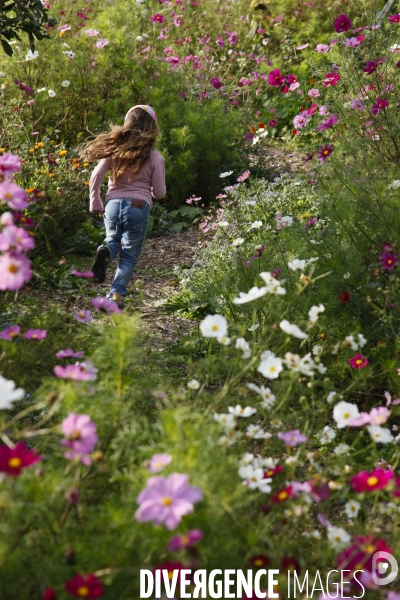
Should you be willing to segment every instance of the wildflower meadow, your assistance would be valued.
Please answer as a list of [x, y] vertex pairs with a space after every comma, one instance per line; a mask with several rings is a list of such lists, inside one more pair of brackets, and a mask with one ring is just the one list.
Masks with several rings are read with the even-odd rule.
[[[400, 4], [392, 0], [297, 1], [203, 0], [30, 0], [5, 2], [0, 8], [0, 295], [0, 600], [134, 599], [141, 598], [288, 598], [400, 600], [400, 278], [400, 123]], [[101, 217], [89, 211], [89, 179], [95, 165], [83, 159], [83, 143], [112, 124], [121, 123], [127, 110], [136, 103], [154, 106], [160, 130], [157, 147], [165, 158], [167, 193], [152, 209], [141, 269], [131, 280], [124, 309], [106, 297], [89, 266], [106, 233]], [[171, 323], [171, 338], [161, 321]]]

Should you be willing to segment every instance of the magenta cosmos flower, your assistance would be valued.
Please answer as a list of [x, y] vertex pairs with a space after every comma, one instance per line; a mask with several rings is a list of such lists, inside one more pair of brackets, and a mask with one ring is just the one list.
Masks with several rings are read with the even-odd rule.
[[15, 250], [24, 252], [33, 249], [35, 246], [35, 241], [32, 235], [31, 235], [24, 229], [20, 227], [14, 225], [10, 225], [5, 227], [2, 233], [0, 233], [0, 251], [9, 251], [15, 249]]
[[22, 442], [18, 442], [14, 448], [12, 449], [4, 445], [0, 447], [0, 471], [10, 475], [18, 476], [21, 472], [21, 470], [34, 464], [41, 460], [40, 455], [37, 455], [34, 450], [29, 450], [27, 446]]
[[72, 460], [79, 458], [82, 463], [86, 465], [91, 464], [91, 460], [90, 455], [98, 441], [96, 425], [87, 414], [78, 415], [73, 412], [61, 422], [61, 430], [65, 437], [59, 443], [71, 449], [63, 455], [66, 458]]
[[75, 269], [72, 269], [71, 274], [82, 278], [92, 278], [94, 277], [94, 273], [92, 272], [81, 272]]
[[84, 356], [84, 352], [82, 351], [75, 352], [71, 349], [64, 349], [66, 350], [61, 350], [56, 353], [56, 357], [60, 359], [72, 357], [73, 358], [81, 358]]
[[317, 156], [319, 161], [321, 162], [325, 162], [332, 153], [334, 149], [334, 146], [329, 144], [324, 144], [326, 145], [322, 146], [318, 149]]
[[388, 18], [388, 22], [393, 23], [400, 23], [400, 13], [392, 15]]
[[12, 325], [7, 328], [4, 329], [0, 334], [0, 338], [4, 339], [5, 340], [10, 340], [17, 336], [20, 332], [20, 326], [16, 325]]
[[67, 593], [76, 597], [88, 600], [93, 600], [103, 596], [103, 586], [101, 581], [93, 574], [85, 576], [81, 574], [77, 574], [70, 580], [65, 583], [65, 589]]
[[368, 358], [363, 356], [363, 355], [359, 353], [349, 359], [349, 363], [352, 367], [353, 368], [358, 370], [367, 366], [369, 361], [368, 362]]
[[96, 311], [103, 312], [108, 315], [115, 313], [120, 313], [122, 312], [116, 303], [112, 301], [107, 298], [101, 297], [91, 298], [91, 302]]
[[14, 251], [8, 252], [0, 256], [0, 290], [4, 291], [8, 290], [13, 291], [20, 289], [24, 284], [27, 281], [32, 278], [32, 272], [30, 266], [30, 262], [24, 255]]
[[323, 83], [325, 87], [336, 86], [339, 80], [340, 80], [340, 76], [338, 73], [334, 72], [329, 72], [325, 77], [323, 81]]
[[150, 478], [147, 482], [147, 487], [141, 491], [137, 499], [138, 504], [140, 505], [135, 514], [136, 519], [141, 522], [146, 522], [151, 521], [156, 525], [165, 524], [167, 528], [171, 530], [176, 528], [184, 515], [191, 513], [194, 509], [194, 504], [202, 499], [203, 495], [200, 488], [188, 485], [188, 475], [175, 473], [167, 477], [158, 476]]
[[35, 329], [28, 329], [23, 335], [24, 339], [36, 339], [40, 340], [46, 338], [47, 334], [47, 330]]
[[10, 154], [5, 152], [0, 158], [0, 172], [3, 176], [7, 177], [11, 177], [13, 172], [20, 172], [21, 168], [21, 163], [18, 155]]
[[339, 117], [335, 114], [331, 114], [329, 118], [326, 118], [316, 127], [316, 131], [324, 131], [334, 126], [337, 122]]
[[372, 491], [382, 489], [386, 487], [394, 476], [394, 471], [377, 468], [370, 472], [362, 471], [359, 474], [352, 476], [350, 481], [352, 489], [356, 492]]
[[210, 82], [213, 87], [218, 90], [219, 89], [223, 86], [223, 84], [218, 77], [215, 77], [211, 79]]
[[371, 61], [367, 61], [366, 65], [363, 69], [363, 73], [364, 72], [369, 75], [373, 73], [377, 68], [379, 65], [385, 61], [385, 58], [381, 58]]
[[171, 539], [167, 547], [167, 551], [175, 552], [179, 551], [183, 549], [189, 548], [199, 541], [203, 538], [203, 533], [199, 530], [195, 529], [188, 532], [187, 534], [175, 536]]
[[384, 252], [380, 257], [380, 263], [382, 267], [382, 270], [387, 270], [391, 272], [400, 260], [400, 256], [399, 258], [394, 252]]
[[67, 380], [84, 381], [95, 380], [97, 377], [97, 373], [98, 369], [94, 367], [90, 361], [86, 361], [81, 363], [77, 362], [73, 364], [63, 367], [59, 365], [55, 366], [53, 370], [56, 376], [60, 378], [69, 379]]
[[270, 72], [268, 76], [268, 81], [270, 85], [275, 87], [279, 87], [284, 83], [285, 79], [283, 75], [281, 73], [280, 69], [275, 69]]
[[334, 28], [337, 33], [344, 32], [346, 32], [351, 29], [352, 26], [350, 18], [346, 15], [342, 13], [334, 22]]
[[151, 18], [152, 21], [155, 22], [159, 23], [163, 23], [165, 19], [164, 15], [158, 13], [154, 15]]
[[75, 311], [74, 313], [74, 317], [80, 322], [84, 323], [88, 323], [92, 321], [93, 320], [93, 316], [90, 310], [82, 310], [80, 311]]
[[285, 443], [289, 447], [294, 447], [301, 443], [307, 442], [308, 438], [298, 430], [293, 430], [286, 432], [278, 432], [277, 437]]
[[26, 208], [28, 204], [25, 191], [19, 186], [12, 182], [8, 181], [3, 181], [0, 185], [0, 200], [7, 203], [10, 208], [14, 210], [20, 210]]
[[389, 106], [389, 102], [386, 99], [382, 98], [377, 98], [376, 103], [372, 106], [371, 110], [371, 114], [375, 115], [378, 114], [388, 106]]
[[172, 457], [168, 454], [155, 454], [151, 459], [149, 467], [149, 471], [153, 473], [159, 472], [161, 471], [172, 461]]

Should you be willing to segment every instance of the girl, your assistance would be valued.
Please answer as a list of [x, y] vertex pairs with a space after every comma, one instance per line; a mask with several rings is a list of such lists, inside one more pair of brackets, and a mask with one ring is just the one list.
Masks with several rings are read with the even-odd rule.
[[[121, 306], [127, 293], [127, 286], [132, 276], [144, 242], [152, 203], [152, 197], [161, 198], [166, 194], [164, 160], [160, 153], [153, 150], [158, 131], [156, 114], [152, 107], [147, 105], [136, 105], [127, 112], [123, 126], [113, 126], [110, 132], [101, 134], [85, 146], [82, 157], [90, 161], [101, 159], [90, 177], [90, 211], [104, 216], [107, 237], [97, 251], [92, 268], [95, 283], [103, 283], [109, 263], [113, 261], [119, 250], [119, 261], [115, 276], [107, 297], [115, 301]], [[104, 209], [100, 196], [100, 188], [107, 170], [110, 174]]]

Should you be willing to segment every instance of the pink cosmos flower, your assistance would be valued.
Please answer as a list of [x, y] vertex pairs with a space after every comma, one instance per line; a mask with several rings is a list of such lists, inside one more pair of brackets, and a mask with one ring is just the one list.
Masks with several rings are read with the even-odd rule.
[[372, 491], [386, 488], [394, 475], [393, 471], [377, 468], [370, 472], [363, 471], [356, 475], [352, 476], [350, 482], [353, 490], [360, 493], [366, 491]]
[[0, 471], [9, 475], [17, 476], [21, 474], [21, 470], [34, 464], [41, 460], [41, 456], [36, 454], [34, 450], [30, 450], [23, 442], [18, 442], [13, 449], [12, 449], [5, 445], [0, 446]]
[[298, 115], [294, 118], [293, 123], [296, 129], [301, 129], [305, 127], [308, 123], [309, 119], [309, 117], [305, 111], [304, 112]]
[[355, 110], [365, 111], [365, 106], [361, 100], [360, 99], [356, 99], [351, 102], [351, 107]]
[[268, 122], [270, 123], [268, 123], [270, 127], [276, 127], [277, 123], [278, 122], [274, 119], [273, 119]]
[[268, 81], [270, 85], [275, 87], [279, 87], [284, 83], [285, 79], [281, 73], [280, 69], [275, 69], [270, 72], [268, 76]]
[[306, 43], [300, 46], [296, 47], [296, 49], [300, 51], [307, 48], [308, 46], [309, 48], [309, 43]]
[[318, 89], [313, 88], [308, 91], [307, 95], [312, 98], [316, 98], [320, 96], [320, 93]]
[[321, 105], [319, 109], [319, 114], [322, 116], [329, 116], [330, 112], [328, 106], [324, 105]]
[[54, 373], [57, 377], [66, 379], [70, 380], [81, 381], [85, 381], [96, 380], [97, 376], [98, 369], [94, 367], [90, 361], [85, 361], [81, 363], [77, 362], [75, 364], [71, 364], [64, 367], [57, 365], [53, 368]]
[[183, 549], [189, 548], [199, 541], [203, 538], [203, 533], [199, 530], [195, 529], [188, 532], [187, 534], [174, 536], [170, 541], [167, 547], [167, 551], [175, 552], [179, 551]]
[[[338, 555], [338, 569], [343, 570], [348, 570], [350, 572], [361, 569], [365, 572], [357, 574], [358, 578], [362, 581], [360, 575], [364, 575], [371, 574], [376, 566], [373, 559], [375, 553], [380, 552], [387, 552], [392, 555], [391, 550], [383, 539], [376, 539], [372, 535], [358, 536], [352, 539], [352, 544]], [[353, 584], [360, 587], [354, 579]]]
[[357, 370], [363, 368], [367, 366], [369, 362], [367, 357], [365, 357], [361, 354], [359, 353], [349, 359], [349, 363], [353, 368]]
[[340, 80], [340, 76], [338, 73], [334, 72], [329, 72], [325, 77], [323, 81], [323, 83], [325, 87], [336, 86], [339, 80]]
[[325, 162], [329, 157], [332, 153], [334, 149], [334, 146], [329, 144], [324, 144], [326, 145], [322, 146], [318, 149], [317, 156], [319, 161], [321, 162]]
[[345, 38], [343, 42], [343, 44], [347, 47], [349, 47], [354, 48], [359, 46], [361, 42], [358, 38], [352, 37], [350, 38]]
[[91, 28], [88, 29], [83, 32], [88, 36], [91, 37], [100, 35], [100, 32], [98, 30]]
[[320, 53], [327, 53], [329, 51], [330, 47], [328, 45], [324, 44], [318, 44], [316, 47], [316, 51]]
[[11, 209], [16, 210], [20, 210], [26, 208], [28, 204], [25, 191], [19, 186], [12, 182], [7, 181], [3, 181], [0, 185], [0, 201], [6, 202]]
[[155, 22], [159, 23], [163, 23], [165, 19], [164, 15], [158, 13], [154, 15], [151, 18], [152, 21]]
[[32, 278], [32, 272], [30, 266], [30, 262], [24, 255], [14, 251], [10, 251], [0, 256], [0, 290], [4, 291], [8, 290], [13, 291], [20, 289], [24, 284], [27, 281]]
[[105, 46], [109, 44], [109, 40], [102, 38], [104, 39], [99, 39], [95, 44], [95, 48], [100, 49], [104, 48]]
[[112, 301], [107, 298], [101, 297], [91, 298], [91, 302], [96, 311], [100, 312], [104, 312], [105, 314], [110, 315], [114, 313], [120, 313], [122, 312], [116, 303]]
[[301, 443], [308, 441], [308, 438], [298, 430], [292, 430], [288, 432], [279, 432], [276, 436], [280, 439], [289, 447], [294, 447]]
[[218, 35], [216, 40], [216, 44], [221, 48], [225, 46], [225, 43], [220, 35]]
[[65, 589], [68, 594], [81, 598], [85, 598], [87, 600], [94, 600], [103, 596], [103, 584], [93, 573], [86, 576], [81, 574], [77, 574], [70, 580], [65, 583]]
[[150, 463], [149, 468], [148, 470], [153, 473], [159, 472], [163, 470], [172, 460], [172, 457], [168, 454], [155, 454], [151, 459]]
[[389, 102], [385, 99], [381, 98], [377, 98], [376, 102], [372, 107], [370, 112], [374, 115], [378, 114], [388, 106], [389, 106]]
[[66, 350], [61, 350], [56, 353], [56, 357], [59, 359], [66, 358], [81, 358], [84, 356], [84, 352], [82, 351], [75, 352], [71, 349], [64, 349]]
[[388, 270], [390, 273], [400, 260], [400, 256], [399, 258], [395, 253], [396, 252], [383, 252], [381, 256], [380, 257], [380, 262], [382, 270]]
[[92, 321], [93, 317], [91, 311], [87, 310], [82, 310], [80, 311], [75, 311], [74, 313], [74, 317], [80, 322], [84, 323], [88, 323]]
[[23, 334], [23, 338], [26, 339], [42, 339], [46, 338], [47, 334], [47, 330], [35, 329], [29, 329]]
[[234, 31], [230, 33], [228, 37], [228, 43], [232, 45], [235, 45], [237, 42], [237, 33], [238, 32]]
[[79, 458], [82, 463], [86, 465], [91, 464], [91, 459], [89, 455], [93, 452], [94, 448], [98, 441], [96, 424], [91, 420], [89, 415], [85, 414], [79, 415], [72, 413], [62, 421], [61, 426], [62, 433], [65, 437], [60, 442], [60, 444], [71, 449], [63, 455], [66, 458], [72, 460]]
[[371, 61], [367, 61], [366, 65], [363, 69], [363, 72], [367, 73], [369, 75], [373, 73], [381, 63], [385, 61], [385, 58], [381, 58]]
[[29, 251], [35, 247], [35, 242], [33, 237], [25, 230], [14, 225], [9, 225], [11, 226], [6, 227], [0, 235], [0, 251], [8, 251], [14, 249], [18, 251]]
[[11, 177], [13, 172], [21, 172], [21, 163], [18, 155], [11, 154], [5, 153], [0, 156], [0, 173], [6, 177]]
[[321, 123], [316, 127], [316, 131], [324, 131], [334, 126], [337, 122], [339, 117], [335, 114], [332, 114], [329, 118], [324, 119], [322, 123]]
[[318, 109], [319, 105], [316, 103], [312, 103], [308, 109], [307, 110], [307, 115], [308, 115], [312, 116]]
[[173, 22], [175, 27], [178, 27], [182, 25], [183, 23], [183, 15], [178, 15], [174, 18]]
[[4, 329], [0, 334], [0, 338], [4, 339], [5, 340], [11, 340], [15, 338], [20, 332], [20, 326], [16, 325], [12, 325], [7, 328]]
[[82, 278], [92, 278], [94, 277], [94, 273], [92, 272], [82, 272], [75, 270], [77, 269], [72, 269], [71, 274]]
[[370, 419], [370, 424], [373, 425], [381, 425], [387, 422], [388, 419], [390, 415], [390, 410], [386, 407], [380, 406], [382, 407], [372, 408], [369, 415]]
[[219, 89], [223, 86], [223, 84], [218, 77], [215, 77], [211, 79], [210, 82], [213, 87], [218, 90]]
[[158, 476], [150, 478], [145, 489], [141, 491], [137, 499], [139, 507], [135, 513], [135, 518], [141, 522], [146, 522], [151, 521], [156, 525], [165, 524], [168, 529], [172, 530], [178, 526], [183, 516], [194, 511], [194, 504], [202, 499], [203, 495], [200, 488], [188, 485], [188, 475], [175, 473], [167, 477]]
[[61, 33], [64, 33], [71, 30], [72, 29], [70, 25], [68, 24], [66, 24], [58, 27], [58, 31]]
[[291, 84], [290, 83], [289, 90], [290, 91], [292, 92], [295, 91], [300, 87], [300, 83], [299, 82], [295, 82]]
[[337, 33], [344, 32], [346, 32], [351, 29], [352, 26], [351, 21], [347, 15], [343, 14], [342, 13], [334, 22], [334, 28]]
[[248, 170], [246, 170], [243, 174], [238, 177], [237, 180], [239, 182], [243, 182], [247, 179], [248, 179], [250, 175], [250, 171]]

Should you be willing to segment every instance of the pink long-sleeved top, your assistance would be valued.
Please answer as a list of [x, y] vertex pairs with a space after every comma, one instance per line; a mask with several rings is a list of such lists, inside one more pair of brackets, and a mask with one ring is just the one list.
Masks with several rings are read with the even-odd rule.
[[[152, 151], [148, 160], [137, 175], [130, 176], [129, 170], [122, 175], [116, 184], [109, 177], [108, 186], [108, 190], [106, 194], [106, 200], [124, 198], [140, 199], [148, 202], [152, 206], [152, 197], [157, 198], [161, 198], [166, 195], [165, 174], [165, 164], [162, 155], [156, 151]], [[104, 207], [100, 197], [100, 188], [106, 173], [111, 170], [111, 157], [100, 160], [92, 173], [90, 180], [90, 212], [104, 212]]]

